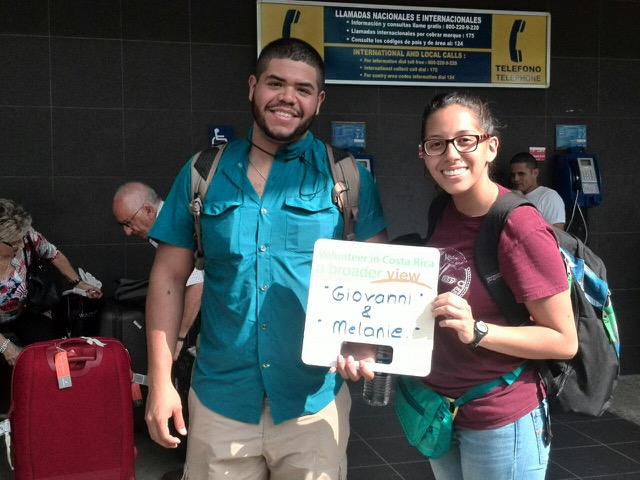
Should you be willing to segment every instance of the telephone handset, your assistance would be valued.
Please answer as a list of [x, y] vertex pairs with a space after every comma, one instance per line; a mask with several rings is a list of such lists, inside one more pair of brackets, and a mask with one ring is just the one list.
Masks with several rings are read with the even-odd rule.
[[522, 62], [522, 51], [517, 48], [517, 43], [519, 34], [523, 32], [525, 28], [526, 24], [525, 20], [517, 19], [513, 23], [509, 41], [509, 46], [510, 58], [512, 62], [517, 63]]
[[282, 38], [291, 38], [291, 28], [292, 24], [298, 23], [300, 18], [301, 12], [295, 9], [289, 9], [286, 13], [283, 23], [282, 32]]
[[598, 162], [595, 156], [585, 153], [583, 149], [578, 149], [567, 154], [559, 155], [555, 156], [555, 179], [556, 189], [568, 207], [576, 204], [580, 206], [587, 207], [596, 206], [600, 204], [602, 200], [602, 186]]

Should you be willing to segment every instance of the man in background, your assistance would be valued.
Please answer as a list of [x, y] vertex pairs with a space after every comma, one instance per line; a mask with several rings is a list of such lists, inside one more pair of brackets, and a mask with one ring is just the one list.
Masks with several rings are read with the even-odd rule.
[[[134, 235], [147, 240], [157, 248], [157, 242], [147, 238], [147, 234], [155, 222], [164, 202], [150, 186], [140, 182], [128, 182], [119, 187], [114, 196], [112, 207], [113, 215], [127, 236]], [[194, 269], [186, 282], [186, 287], [184, 295], [184, 305], [176, 347], [173, 353], [173, 360], [177, 360], [186, 339], [188, 333], [199, 313], [203, 288], [203, 272], [198, 270]]]
[[[146, 236], [155, 222], [164, 202], [151, 187], [141, 182], [128, 182], [119, 187], [114, 196], [112, 207], [113, 215], [127, 236], [134, 235], [149, 241], [154, 247], [158, 247], [158, 243]], [[177, 339], [173, 354], [173, 361], [177, 361], [187, 339], [188, 333], [198, 316], [200, 310], [203, 287], [203, 272], [195, 268], [187, 280], [184, 292], [184, 305]], [[179, 480], [182, 476], [182, 469], [172, 471], [167, 471], [160, 480]]]
[[519, 191], [538, 208], [543, 218], [550, 224], [556, 227], [564, 230], [566, 216], [564, 203], [561, 197], [555, 190], [539, 185], [537, 180], [539, 173], [538, 164], [534, 156], [527, 152], [521, 152], [514, 155], [510, 162], [511, 177], [512, 188]]

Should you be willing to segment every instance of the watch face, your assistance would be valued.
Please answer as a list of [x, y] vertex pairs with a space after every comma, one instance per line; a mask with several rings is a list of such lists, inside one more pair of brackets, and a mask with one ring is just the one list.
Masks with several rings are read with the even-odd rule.
[[488, 332], [488, 326], [482, 321], [476, 321], [474, 325], [474, 338], [471, 344], [473, 347], [477, 347], [480, 342]]

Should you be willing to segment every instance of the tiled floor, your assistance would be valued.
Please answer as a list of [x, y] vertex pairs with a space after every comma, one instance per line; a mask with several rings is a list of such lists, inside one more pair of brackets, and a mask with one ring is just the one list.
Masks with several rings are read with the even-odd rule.
[[[640, 426], [609, 413], [605, 413], [601, 418], [594, 418], [563, 414], [553, 415], [552, 422], [553, 440], [551, 452], [551, 461], [546, 480], [585, 479], [612, 480], [631, 480], [640, 479]], [[349, 460], [348, 480], [429, 480], [434, 478], [427, 460], [414, 448], [408, 444], [396, 419], [392, 406], [382, 407], [370, 407], [364, 404], [357, 387], [352, 389], [353, 404], [352, 411], [352, 434], [348, 448]]]
[[[607, 412], [602, 418], [589, 418], [570, 415], [553, 415], [553, 439], [550, 464], [547, 480], [589, 479], [608, 480], [631, 480], [640, 479], [640, 426]], [[352, 384], [352, 433], [348, 448], [349, 465], [348, 480], [429, 480], [433, 478], [428, 461], [406, 442], [392, 407], [370, 407], [361, 400], [361, 383]], [[160, 480], [163, 473], [180, 467], [180, 460], [175, 451], [161, 448], [149, 439], [138, 416], [137, 421], [136, 445], [138, 450], [137, 480]], [[7, 480], [11, 478], [4, 461], [0, 458], [0, 480]], [[632, 389], [632, 396], [637, 399], [636, 389]], [[640, 405], [631, 399], [631, 405]]]
[[[640, 480], [640, 426], [610, 413], [599, 418], [594, 418], [562, 414], [554, 414], [552, 420], [553, 440], [547, 480], [589, 479], [608, 480]], [[351, 385], [353, 403], [351, 417], [352, 432], [348, 448], [349, 471], [347, 480], [430, 480], [434, 478], [427, 460], [407, 442], [397, 420], [392, 406], [380, 407], [371, 407], [363, 403], [361, 396], [361, 382]], [[162, 472], [176, 467], [176, 456], [154, 445], [148, 446], [145, 441], [138, 446], [149, 450], [141, 451], [138, 465], [138, 480], [159, 480]], [[640, 411], [640, 395], [637, 391], [638, 382], [634, 381], [623, 388], [621, 384], [616, 392], [620, 394], [619, 404], [624, 410], [637, 406]]]

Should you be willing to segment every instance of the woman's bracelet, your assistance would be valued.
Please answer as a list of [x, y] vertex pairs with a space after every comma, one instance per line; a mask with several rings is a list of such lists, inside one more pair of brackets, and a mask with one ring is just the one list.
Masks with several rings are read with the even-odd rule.
[[81, 277], [77, 277], [76, 279], [69, 282], [72, 286], [76, 286], [80, 283], [82, 282], [82, 281]]
[[0, 347], [0, 354], [4, 354], [8, 347], [11, 342], [12, 341], [8, 338], [6, 338]]

